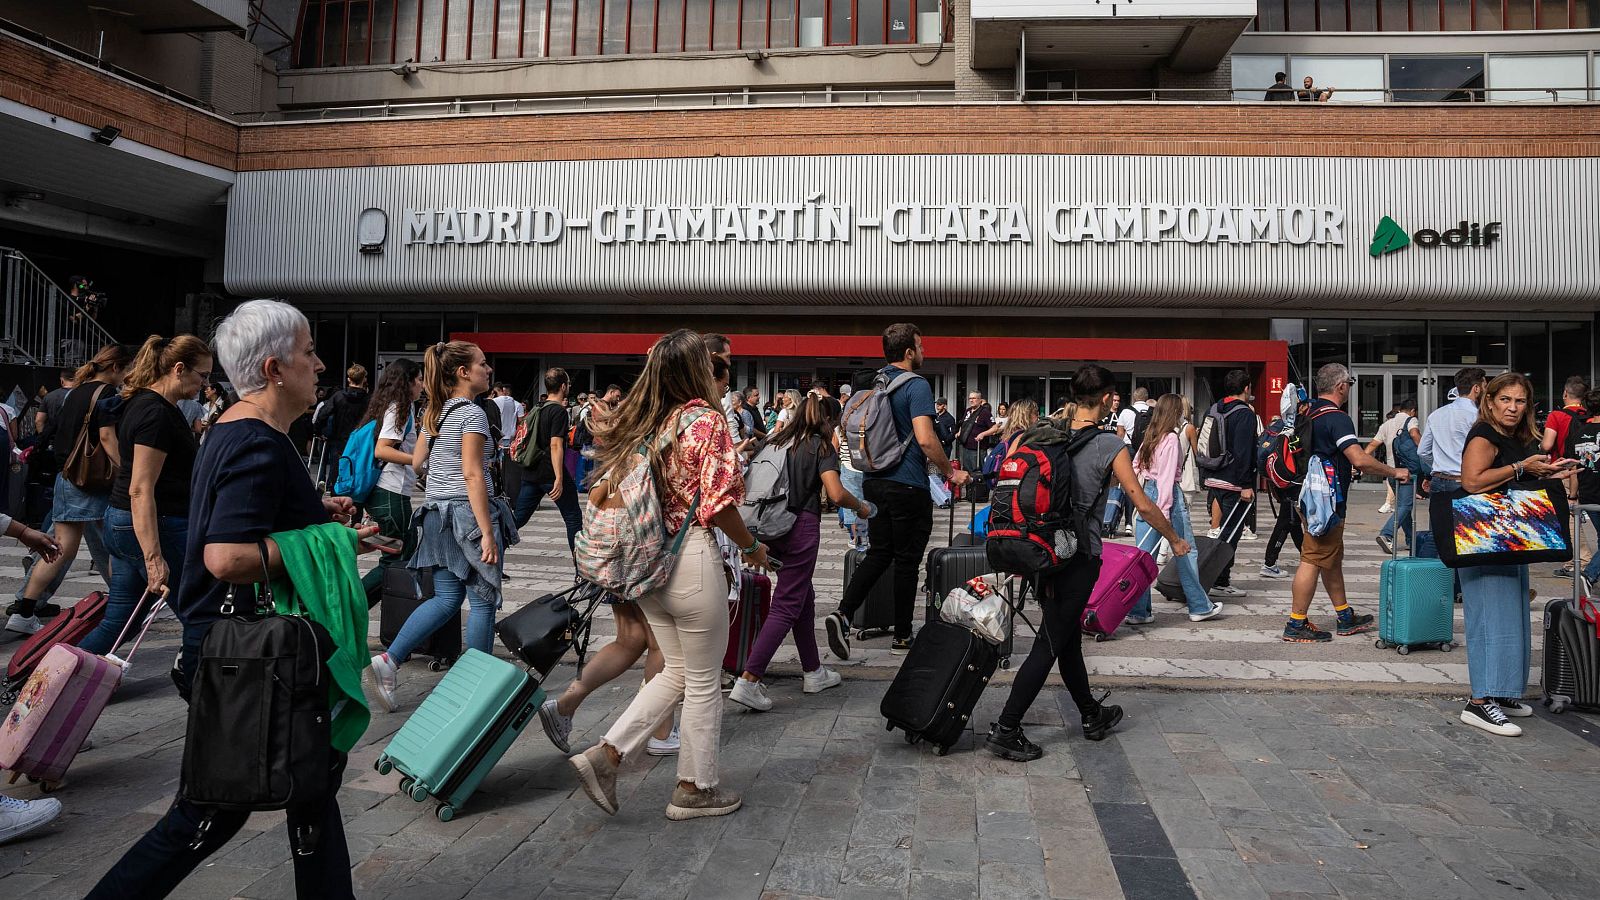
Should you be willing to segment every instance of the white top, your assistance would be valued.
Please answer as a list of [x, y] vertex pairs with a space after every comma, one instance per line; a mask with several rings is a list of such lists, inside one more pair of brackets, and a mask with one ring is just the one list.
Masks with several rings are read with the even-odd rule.
[[508, 449], [514, 436], [518, 421], [518, 409], [519, 405], [515, 399], [509, 396], [498, 396], [492, 399], [500, 412], [501, 420], [500, 426], [501, 432], [500, 449]]
[[1468, 433], [1479, 416], [1478, 404], [1471, 399], [1459, 397], [1447, 405], [1433, 412], [1428, 419], [1422, 442], [1419, 447], [1419, 455], [1423, 461], [1429, 463], [1435, 473], [1459, 478], [1461, 467], [1461, 460]]
[[[461, 499], [468, 496], [461, 463], [463, 435], [468, 432], [482, 434], [487, 449], [491, 435], [486, 415], [478, 405], [465, 398], [452, 398], [447, 401], [440, 417], [443, 426], [430, 444], [426, 496], [428, 500]], [[489, 455], [484, 453], [484, 484], [490, 485]]]
[[1128, 407], [1124, 407], [1119, 413], [1116, 420], [1116, 424], [1123, 429], [1123, 442], [1131, 447], [1133, 434], [1136, 424], [1138, 413], [1149, 410], [1149, 404], [1139, 400]]
[[1394, 442], [1403, 429], [1418, 427], [1416, 417], [1403, 412], [1395, 415], [1383, 423], [1380, 427], [1375, 437], [1383, 443], [1386, 449], [1388, 466], [1398, 467], [1395, 456]]
[[[399, 407], [395, 405], [386, 412], [377, 436], [379, 440], [398, 440], [397, 449], [409, 456], [415, 448], [417, 436], [416, 424], [408, 415], [406, 419], [398, 419]], [[416, 474], [409, 464], [385, 462], [376, 483], [377, 487], [408, 498], [415, 486]]]

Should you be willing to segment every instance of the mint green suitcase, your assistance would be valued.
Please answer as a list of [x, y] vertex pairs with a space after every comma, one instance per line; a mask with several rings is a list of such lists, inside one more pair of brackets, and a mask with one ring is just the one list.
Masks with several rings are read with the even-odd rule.
[[419, 803], [431, 796], [438, 801], [436, 816], [447, 822], [461, 809], [544, 702], [544, 693], [537, 680], [517, 665], [470, 648], [453, 666], [391, 740], [374, 765], [381, 775], [397, 769], [401, 774], [400, 790]]

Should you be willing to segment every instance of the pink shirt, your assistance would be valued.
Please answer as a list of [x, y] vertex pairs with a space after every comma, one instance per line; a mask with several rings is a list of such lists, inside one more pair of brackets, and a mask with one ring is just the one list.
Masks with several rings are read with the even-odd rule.
[[[704, 401], [692, 400], [679, 409], [687, 413], [697, 413], [679, 436], [675, 450], [669, 458], [665, 478], [666, 495], [662, 498], [665, 522], [669, 533], [676, 533], [683, 525], [697, 489], [700, 493], [700, 503], [696, 513], [696, 522], [702, 526], [711, 527], [713, 517], [724, 508], [738, 503], [743, 499], [744, 483], [739, 463], [724, 416], [713, 413]], [[678, 419], [680, 412], [674, 411], [674, 420]]]
[[1169, 518], [1176, 486], [1181, 476], [1182, 453], [1180, 439], [1176, 433], [1170, 433], [1162, 439], [1155, 452], [1151, 469], [1145, 470], [1139, 464], [1141, 454], [1135, 454], [1134, 467], [1136, 476], [1140, 478], [1141, 482], [1154, 478], [1158, 488], [1157, 505]]

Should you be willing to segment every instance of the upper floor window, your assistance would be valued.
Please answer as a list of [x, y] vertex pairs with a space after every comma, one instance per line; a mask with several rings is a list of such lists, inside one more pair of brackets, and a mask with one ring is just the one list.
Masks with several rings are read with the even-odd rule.
[[1302, 31], [1368, 32], [1373, 31], [1481, 31], [1600, 28], [1600, 0], [1258, 0], [1258, 16], [1252, 28], [1261, 32]]
[[942, 43], [951, 29], [943, 0], [303, 0], [292, 65], [302, 68], [452, 61], [772, 49], [803, 47]]

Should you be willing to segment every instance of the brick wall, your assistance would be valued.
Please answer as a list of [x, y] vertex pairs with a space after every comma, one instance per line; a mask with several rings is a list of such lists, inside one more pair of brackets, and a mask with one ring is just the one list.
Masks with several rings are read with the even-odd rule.
[[996, 94], [1005, 93], [1010, 100], [1016, 90], [1016, 74], [1014, 68], [977, 70], [971, 67], [972, 20], [968, 8], [967, 0], [950, 0], [954, 18], [953, 51], [955, 55], [954, 70], [954, 85], [959, 99], [986, 101], [1000, 99]]

